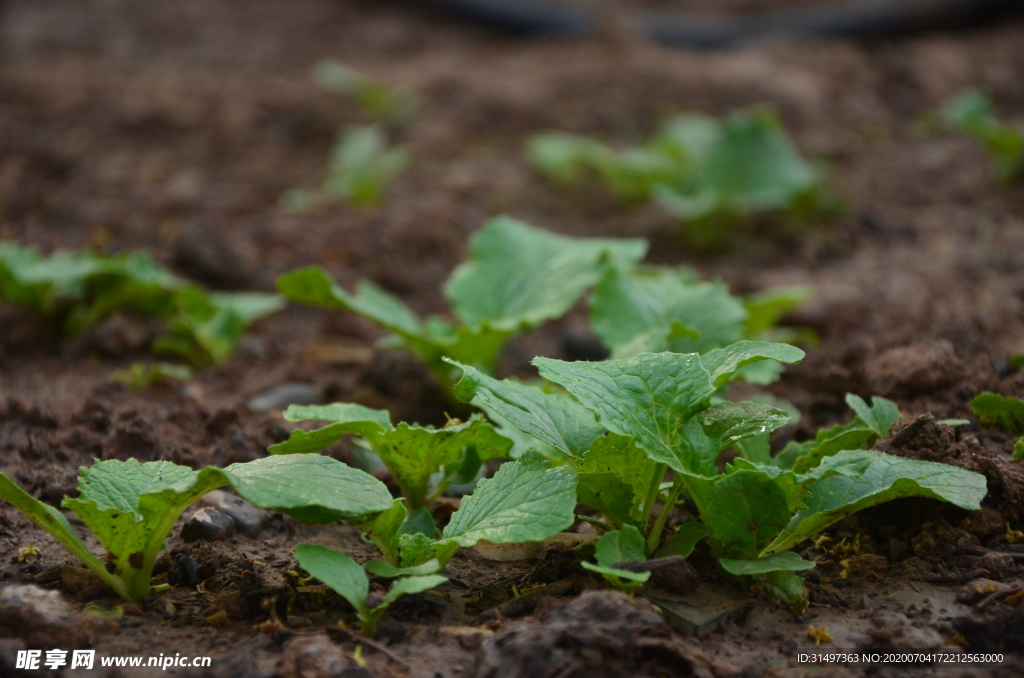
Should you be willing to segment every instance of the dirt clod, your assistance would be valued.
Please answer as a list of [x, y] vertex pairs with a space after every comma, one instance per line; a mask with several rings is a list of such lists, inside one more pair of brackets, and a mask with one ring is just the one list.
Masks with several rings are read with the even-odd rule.
[[495, 639], [484, 644], [477, 676], [481, 678], [534, 678], [538, 676], [588, 676], [592, 678], [610, 678], [624, 675], [647, 676], [693, 676], [697, 659], [678, 642], [663, 619], [643, 599], [632, 599], [617, 591], [586, 591], [577, 599], [554, 609], [545, 619], [521, 622]]
[[696, 590], [700, 585], [700, 577], [695, 568], [685, 560], [681, 560], [653, 570], [651, 580], [654, 585], [671, 592], [681, 594]]
[[34, 585], [9, 586], [0, 592], [0, 637], [21, 639], [30, 648], [51, 647], [54, 638], [60, 638], [64, 647], [79, 648], [89, 643], [94, 634], [87, 619], [64, 602], [57, 591], [46, 591]]
[[1002, 553], [990, 552], [983, 555], [974, 566], [979, 570], [984, 570], [989, 578], [998, 581], [1002, 581], [1014, 575], [1017, 570], [1017, 565], [1015, 560], [1010, 554]]
[[280, 665], [280, 678], [339, 678], [349, 666], [349, 661], [338, 647], [325, 635], [320, 634], [312, 636], [301, 636], [293, 639], [285, 646]]
[[966, 366], [957, 356], [951, 343], [945, 339], [932, 342], [923, 342], [891, 349], [870, 360], [865, 366], [865, 376], [873, 392], [884, 396], [913, 395], [949, 386], [963, 378], [967, 372]]

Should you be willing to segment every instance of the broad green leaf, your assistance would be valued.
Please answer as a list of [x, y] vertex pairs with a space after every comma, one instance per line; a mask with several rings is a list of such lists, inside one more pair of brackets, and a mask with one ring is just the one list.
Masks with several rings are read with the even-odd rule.
[[598, 280], [610, 262], [630, 266], [643, 258], [647, 248], [646, 240], [572, 238], [541, 230], [506, 216], [492, 219], [470, 239], [470, 259], [455, 269], [445, 288], [445, 293], [457, 315], [469, 326], [488, 324], [496, 329], [518, 331], [534, 327], [544, 321], [561, 316]]
[[875, 433], [860, 421], [855, 420], [847, 424], [840, 424], [828, 429], [821, 429], [814, 439], [800, 443], [790, 442], [775, 459], [776, 464], [781, 468], [793, 470], [798, 473], [804, 473], [816, 467], [822, 460], [844, 450], [856, 450], [876, 437]]
[[790, 364], [800, 362], [805, 354], [802, 350], [786, 344], [758, 341], [740, 341], [723, 348], [713, 350], [701, 356], [701, 363], [711, 374], [713, 383], [716, 388], [726, 383], [735, 372], [745, 365], [768, 359]]
[[80, 539], [64, 515], [53, 507], [34, 498], [4, 474], [0, 472], [0, 497], [10, 503], [33, 522], [49, 534], [61, 545], [84, 564], [108, 586], [123, 598], [130, 599], [131, 595], [126, 588], [124, 582], [110, 573], [105, 566], [88, 548]]
[[400, 563], [403, 568], [414, 567], [424, 564], [434, 558], [436, 554], [434, 540], [430, 537], [421, 533], [414, 534], [400, 534], [398, 540], [400, 554]]
[[739, 300], [731, 296], [726, 286], [720, 282], [707, 283], [695, 280], [691, 271], [648, 267], [643, 267], [630, 271], [610, 268], [596, 287], [590, 303], [592, 326], [603, 342], [613, 350], [615, 357], [627, 358], [640, 351], [703, 352], [741, 339], [747, 314]]
[[424, 576], [413, 576], [405, 577], [394, 582], [386, 594], [380, 607], [386, 608], [396, 601], [400, 596], [419, 593], [433, 588], [449, 580], [448, 578], [440, 575], [433, 574]]
[[640, 572], [633, 572], [610, 567], [605, 567], [584, 561], [581, 564], [583, 568], [602, 575], [614, 586], [618, 589], [632, 595], [633, 592], [649, 579], [652, 573], [650, 571]]
[[306, 524], [322, 524], [344, 519], [354, 523], [365, 522], [370, 516], [391, 509], [393, 500], [385, 485], [374, 477], [326, 456], [307, 454], [263, 458], [244, 463], [233, 464], [225, 468], [224, 472], [239, 495], [257, 507], [278, 510]]
[[[907, 459], [874, 451], [848, 450], [824, 459], [816, 471], [821, 474], [844, 467], [846, 472], [830, 475], [808, 485], [802, 498], [806, 507], [797, 513], [778, 537], [758, 555], [762, 557], [788, 549], [847, 516], [874, 505], [902, 497], [921, 496], [946, 501], [966, 510], [977, 510], [986, 493], [986, 480], [982, 475], [945, 464]], [[851, 472], [851, 461], [861, 468], [857, 473]]]
[[362, 568], [351, 558], [339, 552], [318, 545], [300, 544], [295, 548], [294, 555], [300, 567], [343, 597], [358, 612], [365, 613], [368, 609], [366, 601], [369, 593], [369, 582]]
[[791, 422], [791, 417], [789, 413], [766, 404], [753, 402], [743, 402], [737, 403], [726, 401], [713, 405], [699, 414], [700, 423], [709, 438], [720, 441], [719, 448], [724, 449], [745, 439], [766, 434]]
[[308, 305], [349, 311], [367, 318], [398, 335], [420, 338], [422, 333], [420, 321], [411, 310], [395, 297], [370, 281], [360, 281], [354, 295], [350, 294], [337, 284], [323, 268], [318, 266], [307, 266], [289, 272], [278, 277], [276, 283], [279, 292], [292, 301]]
[[998, 425], [1013, 434], [1019, 436], [1024, 435], [1024, 401], [1013, 397], [1004, 397], [994, 393], [985, 392], [972, 399], [970, 406], [975, 415], [986, 425]]
[[734, 448], [739, 456], [743, 459], [759, 464], [767, 465], [772, 463], [771, 451], [768, 432], [762, 434], [739, 440], [734, 444]]
[[709, 515], [706, 520], [713, 536], [726, 546], [726, 553], [752, 558], [786, 526], [790, 519], [786, 496], [769, 475], [763, 471], [739, 470], [718, 480], [713, 487]]
[[697, 413], [708, 407], [715, 388], [707, 371], [696, 354], [645, 353], [626, 360], [610, 360], [596, 363], [568, 362], [539, 357], [532, 361], [544, 378], [563, 386], [581, 403], [597, 415], [599, 424], [619, 435], [633, 437], [652, 460], [669, 465], [673, 470], [692, 475], [715, 476], [714, 457], [717, 453], [699, 428], [685, 426]]
[[672, 556], [688, 557], [693, 551], [697, 543], [707, 535], [707, 529], [703, 522], [697, 521], [691, 521], [683, 524], [669, 542], [655, 553], [657, 558]]
[[469, 366], [448, 359], [449, 363], [464, 370], [455, 390], [456, 397], [462, 402], [476, 401], [512, 424], [520, 430], [540, 440], [573, 457], [580, 457], [604, 433], [591, 412], [563, 394], [545, 390], [540, 387], [508, 380], [496, 380]]
[[388, 578], [429, 575], [437, 573], [441, 568], [441, 563], [435, 558], [415, 567], [396, 567], [385, 561], [381, 560], [371, 560], [365, 564], [365, 570], [376, 576]]
[[424, 505], [430, 485], [430, 479], [433, 474], [460, 461], [460, 456], [465, 448], [474, 447], [480, 461], [506, 457], [512, 442], [497, 434], [491, 425], [474, 416], [470, 421], [441, 429], [425, 428], [401, 423], [394, 429], [368, 438], [375, 451], [390, 470], [411, 508], [418, 508]]
[[872, 397], [872, 406], [868, 406], [864, 400], [855, 394], [847, 394], [845, 400], [848, 406], [852, 408], [859, 419], [873, 431], [877, 437], [883, 439], [888, 437], [890, 427], [901, 417], [898, 408], [894, 402], [879, 396]]
[[372, 440], [384, 432], [392, 429], [389, 412], [382, 410], [376, 410], [352, 403], [334, 403], [329, 405], [315, 405], [311, 406], [291, 405], [284, 411], [283, 415], [286, 421], [293, 422], [316, 420], [333, 422], [329, 425], [309, 432], [298, 429], [294, 430], [286, 441], [270, 446], [267, 451], [279, 455], [317, 452], [336, 443], [345, 435], [356, 435]]
[[726, 571], [735, 575], [746, 575], [763, 574], [776, 571], [799, 571], [813, 569], [817, 563], [805, 560], [792, 551], [785, 551], [762, 558], [742, 560], [736, 560], [723, 558], [718, 561]]
[[612, 433], [598, 439], [578, 463], [576, 467], [579, 478], [578, 494], [580, 503], [609, 514], [620, 522], [641, 519], [648, 489], [653, 481], [657, 465], [637, 448], [633, 439]]
[[378, 124], [348, 126], [341, 131], [331, 151], [331, 155], [321, 185], [322, 190], [332, 197], [363, 208], [378, 207], [384, 200], [391, 183], [408, 168], [412, 161], [412, 155], [406, 147], [391, 144], [385, 126]]
[[574, 521], [577, 477], [573, 469], [566, 466], [555, 467], [535, 454], [529, 453], [518, 461], [503, 464], [493, 478], [481, 480], [473, 494], [463, 499], [460, 508], [453, 514], [443, 533], [443, 539], [453, 541], [464, 547], [470, 547], [482, 540], [498, 543], [512, 543], [543, 540], [570, 526]]
[[568, 184], [578, 181], [588, 166], [597, 143], [591, 140], [577, 135], [554, 132], [532, 134], [527, 140], [524, 151], [528, 163], [537, 171], [552, 181]]
[[595, 546], [595, 558], [600, 566], [610, 568], [622, 563], [646, 561], [644, 537], [634, 525], [624, 525], [622, 529], [606, 532], [598, 541]]

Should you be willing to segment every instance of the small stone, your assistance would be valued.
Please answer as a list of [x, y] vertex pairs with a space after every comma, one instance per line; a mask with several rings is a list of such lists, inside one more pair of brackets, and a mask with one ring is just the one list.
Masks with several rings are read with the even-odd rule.
[[290, 404], [305, 405], [316, 404], [320, 399], [320, 392], [310, 384], [298, 382], [291, 382], [275, 385], [263, 391], [249, 400], [246, 406], [252, 411], [258, 413], [264, 413], [277, 410], [283, 410]]
[[90, 643], [93, 634], [87, 619], [64, 602], [57, 591], [48, 591], [33, 585], [9, 586], [0, 592], [0, 637], [20, 638], [29, 647], [51, 647], [55, 639], [61, 639], [62, 647], [79, 648]]
[[349, 662], [339, 648], [333, 644], [326, 635], [320, 634], [312, 636], [293, 638], [285, 647], [282, 655], [280, 673], [281, 678], [335, 678], [349, 667]]
[[199, 540], [210, 541], [223, 541], [234, 535], [236, 525], [230, 516], [210, 508], [201, 508], [193, 514], [181, 530], [181, 538], [188, 544]]
[[651, 580], [654, 585], [661, 589], [678, 594], [683, 594], [696, 590], [700, 585], [700, 577], [694, 567], [685, 560], [680, 560], [670, 564], [653, 570]]
[[998, 581], [1002, 581], [1011, 577], [1016, 573], [1017, 569], [1016, 561], [1009, 553], [1000, 553], [990, 552], [983, 555], [974, 566], [977, 569], [983, 570], [988, 573], [989, 578]]
[[858, 608], [865, 610], [871, 610], [874, 606], [872, 599], [865, 592], [861, 597], [858, 603]]
[[199, 502], [199, 506], [208, 506], [231, 517], [235, 524], [236, 532], [255, 539], [267, 520], [267, 512], [254, 507], [243, 499], [237, 496], [221, 490], [215, 490], [206, 494]]

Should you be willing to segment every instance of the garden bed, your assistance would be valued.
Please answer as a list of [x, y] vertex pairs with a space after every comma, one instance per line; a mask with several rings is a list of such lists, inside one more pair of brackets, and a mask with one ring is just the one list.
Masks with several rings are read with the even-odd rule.
[[[1005, 530], [1024, 528], [1024, 470], [1010, 457], [1015, 439], [991, 428], [945, 426], [938, 420], [973, 417], [968, 403], [983, 390], [1024, 398], [1024, 375], [1008, 359], [1024, 350], [1024, 188], [998, 183], [981, 148], [959, 136], [923, 134], [917, 118], [968, 85], [990, 91], [1004, 120], [1024, 121], [1024, 25], [1017, 21], [964, 33], [927, 35], [893, 42], [775, 45], [703, 54], [654, 47], [618, 34], [580, 41], [511, 38], [400, 2], [37, 3], [9, 0], [0, 10], [0, 237], [42, 247], [145, 248], [174, 271], [214, 288], [273, 290], [275, 276], [308, 263], [324, 266], [346, 287], [371, 278], [422, 314], [444, 310], [441, 283], [466, 254], [466, 238], [500, 212], [569, 236], [647, 237], [655, 264], [687, 264], [743, 295], [778, 285], [813, 285], [818, 295], [786, 320], [816, 329], [821, 341], [770, 390], [798, 407], [804, 417], [785, 434], [800, 440], [849, 417], [845, 393], [891, 397], [905, 418], [878, 448], [901, 456], [949, 463], [985, 475], [990, 495], [976, 515], [922, 498], [883, 504], [829, 528], [834, 543], [859, 536], [874, 560], [845, 580], [824, 566], [809, 581], [810, 608], [799, 617], [765, 594], [729, 593], [747, 612], [698, 640], [670, 630], [640, 597], [631, 602], [576, 565], [573, 552], [555, 550], [539, 560], [496, 562], [466, 548], [451, 560], [447, 585], [399, 604], [364, 657], [371, 676], [542, 676], [526, 656], [548, 656], [549, 675], [802, 675], [794, 656], [815, 646], [807, 626], [826, 627], [835, 640], [821, 645], [868, 652], [957, 649], [1003, 652], [1010, 664], [969, 670], [1007, 676], [1020, 672], [1020, 607], [984, 597], [1019, 586], [1018, 553], [1005, 550]], [[167, 460], [196, 468], [260, 459], [291, 430], [277, 408], [256, 413], [248, 401], [277, 384], [304, 383], [324, 402], [349, 401], [392, 411], [394, 420], [443, 425], [447, 404], [425, 368], [406, 353], [374, 348], [380, 329], [353, 315], [294, 306], [257, 324], [229, 361], [187, 382], [132, 391], [109, 381], [112, 371], [149, 358], [150, 327], [121, 315], [70, 341], [24, 310], [0, 306], [0, 469], [37, 497], [54, 504], [74, 490], [78, 469], [97, 459]], [[792, 232], [765, 221], [728, 252], [704, 253], [689, 249], [673, 221], [653, 206], [620, 206], [593, 182], [565, 191], [532, 174], [520, 152], [526, 135], [546, 128], [637, 140], [673, 111], [697, 110], [715, 114], [763, 103], [774, 106], [803, 154], [827, 163], [832, 182], [850, 206], [845, 216]], [[347, 523], [311, 528], [274, 513], [257, 535], [187, 546], [175, 532], [158, 568], [176, 585], [113, 621], [73, 620], [67, 636], [108, 655], [210, 654], [213, 676], [303, 675], [293, 666], [303, 652], [354, 667], [355, 636], [334, 626], [344, 605], [321, 590], [296, 594], [288, 575], [297, 543], [330, 545], [364, 562], [377, 552]], [[376, 212], [329, 204], [301, 215], [279, 207], [282, 192], [318, 180], [337, 126], [360, 120], [357, 108], [313, 85], [308, 70], [324, 57], [336, 58], [390, 85], [407, 85], [423, 99], [422, 117], [402, 134], [416, 159]], [[73, 568], [79, 564], [10, 505], [0, 505], [0, 584], [52, 587], [75, 609], [118, 602]], [[581, 304], [570, 315], [510, 343], [499, 373], [529, 377], [534, 355], [566, 358], [578, 351], [586, 315]], [[0, 666], [29, 632], [0, 623]], [[194, 559], [203, 590], [191, 586], [179, 554]], [[547, 595], [492, 611], [538, 584]], [[714, 583], [714, 564], [694, 559], [706, 583]], [[40, 554], [32, 563], [17, 558], [31, 541]], [[944, 676], [964, 667], [917, 668]], [[905, 675], [906, 667], [887, 666], [880, 675]], [[349, 460], [345, 441], [328, 453]]]

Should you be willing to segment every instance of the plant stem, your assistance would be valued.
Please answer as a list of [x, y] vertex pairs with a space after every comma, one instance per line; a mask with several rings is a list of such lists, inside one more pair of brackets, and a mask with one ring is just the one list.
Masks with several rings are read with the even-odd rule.
[[659, 493], [661, 484], [667, 471], [667, 464], [661, 463], [656, 465], [652, 481], [645, 502], [643, 511], [642, 524], [647, 525], [651, 516], [654, 504]]
[[647, 550], [648, 556], [652, 556], [656, 550], [660, 541], [661, 535], [671, 511], [684, 487], [683, 484], [681, 474], [677, 474], [674, 481], [668, 497], [664, 504], [648, 537], [647, 544]]
[[[437, 499], [438, 500], [451, 484], [451, 482], [446, 481], [442, 481], [425, 499], [423, 506], [425, 506], [429, 509]], [[413, 506], [412, 509], [414, 510], [419, 507]]]

